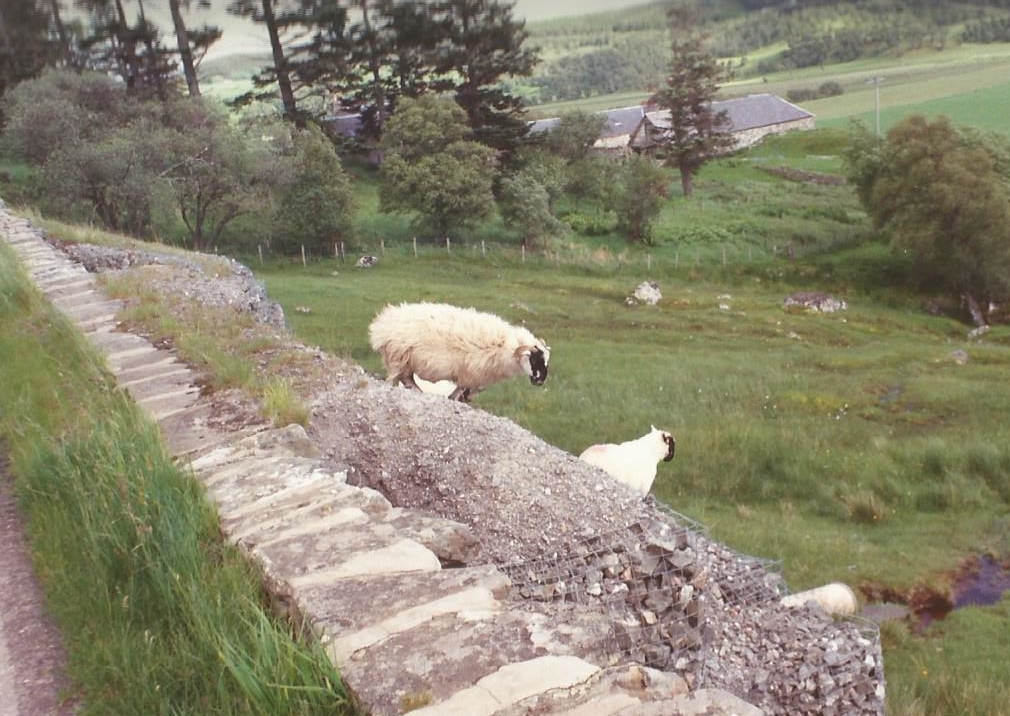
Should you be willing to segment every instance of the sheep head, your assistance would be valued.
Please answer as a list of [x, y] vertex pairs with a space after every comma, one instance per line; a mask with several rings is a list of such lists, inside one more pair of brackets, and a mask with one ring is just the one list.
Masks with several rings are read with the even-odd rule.
[[516, 359], [522, 369], [529, 378], [533, 385], [542, 385], [547, 378], [550, 349], [547, 345], [538, 344], [533, 346], [521, 346], [516, 352]]
[[667, 447], [666, 455], [663, 457], [663, 461], [670, 461], [674, 458], [676, 441], [673, 435], [666, 431], [661, 431], [655, 428], [655, 426], [651, 426], [652, 432], [658, 434]]

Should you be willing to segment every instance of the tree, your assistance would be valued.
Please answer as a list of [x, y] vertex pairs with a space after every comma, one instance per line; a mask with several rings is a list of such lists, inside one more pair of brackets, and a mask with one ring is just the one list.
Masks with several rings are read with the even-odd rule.
[[970, 306], [980, 306], [979, 318], [984, 321], [985, 305], [1010, 298], [1010, 148], [1004, 140], [957, 128], [943, 115], [931, 123], [922, 115], [913, 115], [892, 127], [875, 155], [867, 149], [868, 142], [857, 134], [854, 148], [846, 157], [850, 173], [861, 200], [877, 227], [890, 233], [893, 247], [913, 253], [915, 280], [923, 287], [938, 288], [963, 297]]
[[582, 110], [571, 110], [561, 114], [558, 123], [545, 134], [544, 143], [549, 151], [570, 163], [583, 159], [588, 155], [595, 142], [599, 139], [607, 119], [602, 113], [593, 113]]
[[129, 99], [122, 84], [105, 75], [93, 72], [78, 73], [64, 69], [46, 69], [37, 78], [20, 83], [3, 98], [3, 110], [7, 120], [4, 135], [9, 144], [20, 157], [37, 166], [43, 166], [52, 153], [65, 143], [99, 140], [111, 129], [124, 126], [136, 117], [136, 104]]
[[499, 150], [512, 150], [527, 130], [523, 99], [506, 91], [501, 84], [504, 78], [530, 76], [538, 60], [537, 51], [522, 47], [528, 36], [524, 21], [516, 22], [512, 16], [513, 4], [496, 0], [445, 0], [434, 4], [434, 9], [445, 27], [446, 41], [442, 44], [436, 71], [443, 78], [437, 89], [453, 89], [457, 103], [465, 110], [476, 140]]
[[732, 139], [728, 133], [728, 120], [725, 112], [715, 112], [712, 106], [719, 84], [729, 79], [729, 71], [703, 46], [703, 38], [696, 28], [692, 12], [683, 6], [674, 6], [669, 12], [671, 35], [671, 58], [665, 87], [657, 93], [657, 103], [670, 113], [670, 128], [661, 138], [657, 155], [664, 159], [666, 164], [679, 169], [683, 194], [689, 197], [693, 191], [693, 178], [706, 161], [720, 152], [732, 146]]
[[334, 75], [333, 84], [340, 96], [343, 107], [361, 114], [362, 129], [358, 136], [367, 141], [378, 142], [387, 119], [395, 109], [399, 98], [403, 96], [416, 98], [430, 89], [435, 70], [436, 52], [444, 32], [425, 3], [394, 0], [354, 0], [362, 19], [347, 30], [349, 50], [344, 73]]
[[85, 65], [90, 69], [120, 76], [130, 95], [141, 97], [153, 95], [164, 101], [168, 98], [175, 80], [176, 63], [171, 52], [162, 45], [158, 28], [146, 19], [142, 2], [138, 3], [139, 13], [134, 23], [127, 17], [123, 0], [79, 0], [77, 4], [91, 14], [91, 35], [81, 40], [81, 49], [86, 54]]
[[316, 125], [296, 133], [294, 144], [295, 152], [291, 160], [291, 178], [279, 192], [278, 207], [275, 223], [278, 248], [284, 251], [296, 250], [302, 245], [315, 254], [322, 254], [331, 249], [335, 242], [345, 239], [351, 234], [354, 211], [354, 201], [349, 178], [343, 167], [332, 143]]
[[[299, 113], [292, 82], [290, 61], [286, 56], [285, 49], [281, 39], [282, 30], [295, 22], [294, 15], [283, 14], [277, 15], [275, 0], [234, 0], [227, 8], [229, 13], [250, 18], [255, 22], [265, 24], [270, 43], [272, 56], [272, 65], [265, 68], [253, 78], [254, 85], [259, 88], [276, 85], [281, 98], [283, 118], [301, 125], [305, 123], [305, 117]], [[238, 106], [273, 94], [249, 92], [235, 99], [234, 103]]]
[[501, 180], [499, 207], [503, 217], [509, 225], [518, 228], [523, 247], [533, 249], [537, 240], [550, 233], [557, 233], [564, 225], [554, 217], [551, 210], [551, 197], [549, 191], [531, 171], [522, 171]]
[[49, 17], [46, 11], [37, 5], [35, 1], [22, 0], [16, 3], [4, 4], [0, 9], [0, 97], [20, 82], [38, 75], [47, 64], [51, 64], [59, 56], [60, 48], [49, 36]]
[[[199, 60], [197, 55], [202, 56], [213, 43], [220, 39], [222, 33], [219, 28], [208, 26], [193, 31], [187, 27], [182, 13], [182, 9], [188, 9], [190, 5], [190, 0], [169, 0], [169, 6], [178, 48], [190, 97], [197, 97], [201, 95], [196, 69]], [[209, 0], [199, 0], [200, 6], [209, 6]]]
[[266, 217], [271, 208], [272, 190], [284, 177], [275, 153], [258, 137], [251, 139], [230, 124], [227, 115], [213, 110], [201, 102], [181, 99], [165, 107], [161, 120], [168, 134], [165, 140], [165, 166], [161, 174], [169, 184], [179, 217], [189, 232], [189, 238], [195, 250], [205, 250], [217, 244], [226, 226], [242, 215], [259, 213]]
[[65, 141], [55, 150], [42, 168], [42, 178], [46, 188], [45, 200], [57, 215], [88, 219], [95, 218], [108, 230], [146, 237], [151, 235], [153, 201], [164, 192], [158, 191], [168, 146], [167, 134], [147, 117], [140, 117], [128, 125], [87, 141]]
[[667, 177], [662, 168], [647, 156], [633, 155], [622, 164], [618, 179], [618, 183], [612, 190], [610, 201], [611, 206], [618, 218], [618, 229], [632, 242], [652, 243], [652, 227], [662, 209], [663, 201], [667, 196]]
[[413, 214], [417, 223], [440, 238], [446, 238], [450, 231], [488, 216], [495, 206], [492, 185], [495, 171], [493, 150], [471, 139], [465, 113], [454, 102], [425, 94], [418, 99], [404, 98], [387, 123], [381, 145], [386, 155], [380, 174], [380, 204], [383, 211], [399, 211]]

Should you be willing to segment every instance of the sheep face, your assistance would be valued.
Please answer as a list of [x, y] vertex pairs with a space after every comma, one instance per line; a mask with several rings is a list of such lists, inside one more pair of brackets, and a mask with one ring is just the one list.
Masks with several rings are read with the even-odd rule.
[[536, 345], [532, 347], [526, 346], [520, 348], [517, 352], [518, 354], [517, 359], [522, 369], [529, 378], [533, 385], [542, 385], [546, 380], [548, 373], [548, 365], [550, 353], [549, 347]]
[[661, 431], [655, 428], [655, 426], [651, 426], [652, 432], [660, 434], [661, 438], [668, 448], [666, 454], [663, 458], [663, 461], [669, 462], [674, 458], [676, 441], [673, 435], [666, 431]]

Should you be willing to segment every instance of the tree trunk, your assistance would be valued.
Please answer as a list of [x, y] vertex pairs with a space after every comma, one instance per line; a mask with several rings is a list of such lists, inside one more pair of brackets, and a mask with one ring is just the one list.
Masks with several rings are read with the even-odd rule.
[[975, 298], [971, 294], [965, 293], [961, 296], [967, 304], [969, 312], [976, 326], [980, 328], [987, 325], [987, 321], [984, 313], [981, 307]]
[[200, 91], [194, 63], [192, 49], [189, 41], [187, 29], [182, 16], [180, 5], [180, 0], [169, 0], [169, 3], [179, 50], [190, 97], [200, 97]]
[[688, 169], [681, 166], [680, 171], [682, 190], [684, 196], [691, 196], [693, 193], [693, 173]]
[[378, 133], [374, 140], [378, 141], [381, 137], [381, 131], [386, 119], [385, 95], [381, 73], [382, 59], [379, 54], [379, 50], [369, 16], [369, 0], [358, 0], [358, 4], [362, 13], [362, 21], [368, 46], [368, 65], [371, 76], [372, 92], [372, 101], [375, 106], [375, 123]]
[[59, 0], [50, 0], [50, 8], [54, 26], [56, 30], [64, 60], [69, 67], [75, 67], [73, 56], [66, 30], [61, 18]]
[[300, 128], [305, 123], [299, 120], [296, 104], [282, 44], [279, 35], [279, 31], [274, 13], [272, 0], [262, 0], [264, 22], [267, 28], [272, 50], [275, 71], [282, 102], [284, 118], [290, 121], [294, 121]]

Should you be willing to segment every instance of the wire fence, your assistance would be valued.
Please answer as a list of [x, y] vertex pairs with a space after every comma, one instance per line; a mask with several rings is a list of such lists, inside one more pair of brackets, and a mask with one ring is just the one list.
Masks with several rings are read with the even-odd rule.
[[304, 266], [335, 260], [350, 267], [367, 268], [386, 262], [455, 260], [484, 261], [492, 264], [537, 267], [570, 267], [618, 270], [633, 269], [662, 272], [766, 263], [783, 258], [796, 258], [799, 252], [789, 245], [769, 245], [725, 243], [714, 245], [693, 245], [681, 247], [662, 245], [651, 247], [644, 245], [613, 247], [603, 244], [596, 246], [559, 243], [544, 247], [528, 248], [521, 244], [486, 241], [456, 242], [448, 238], [440, 245], [414, 240], [408, 243], [386, 243], [381, 240], [373, 246], [356, 244], [352, 247], [343, 242], [336, 242], [325, 253], [313, 252], [302, 246], [299, 254], [295, 256], [277, 254], [265, 245], [258, 245], [256, 260], [261, 267], [267, 262], [282, 261], [300, 263]]

